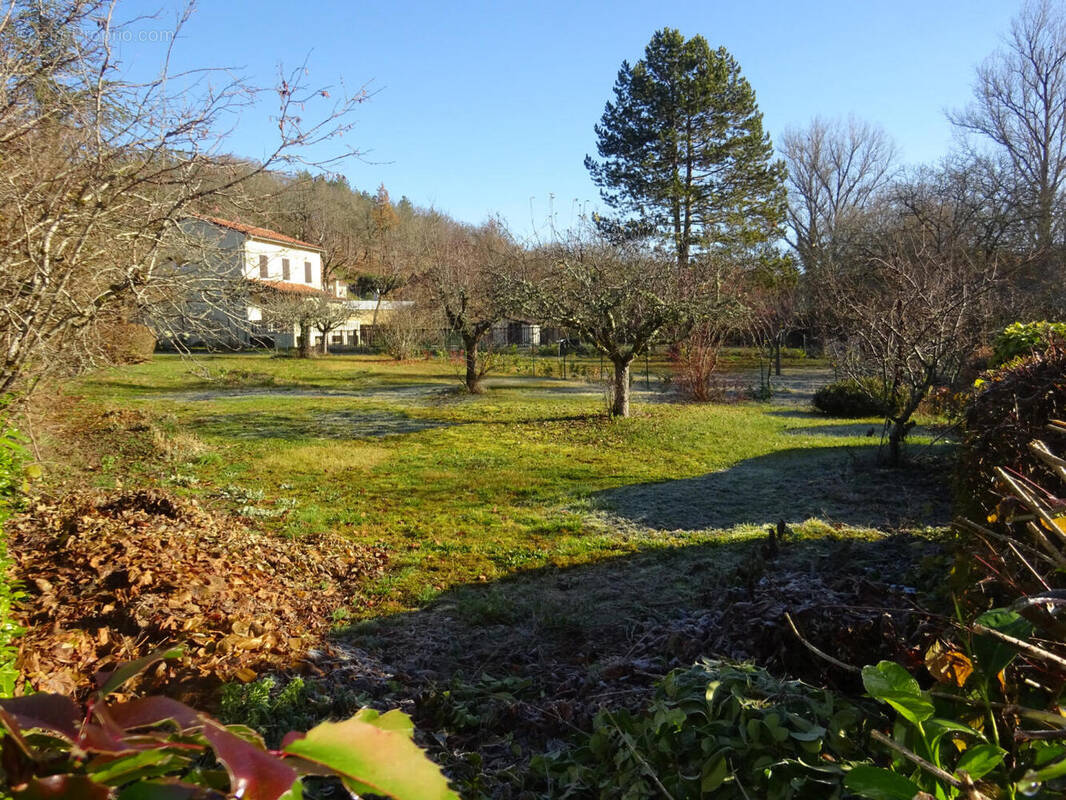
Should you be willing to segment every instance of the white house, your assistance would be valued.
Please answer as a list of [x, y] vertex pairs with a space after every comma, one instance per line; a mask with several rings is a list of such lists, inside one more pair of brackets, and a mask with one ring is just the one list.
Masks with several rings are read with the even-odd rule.
[[[331, 346], [346, 347], [362, 344], [361, 330], [368, 324], [375, 304], [348, 299], [348, 285], [335, 279], [327, 286], [323, 285], [322, 248], [275, 231], [235, 221], [206, 216], [185, 218], [181, 225], [192, 252], [182, 269], [209, 266], [204, 271], [237, 279], [245, 282], [245, 291], [232, 293], [241, 297], [240, 307], [226, 309], [215, 314], [228, 339], [239, 345], [272, 344], [280, 348], [297, 347], [299, 334], [297, 325], [278, 327], [263, 320], [263, 313], [255, 300], [267, 292], [277, 292], [310, 298], [326, 296], [342, 304], [351, 312], [348, 321], [328, 334]], [[313, 331], [312, 346], [320, 344], [321, 332]], [[379, 312], [392, 310], [393, 303], [382, 303]]]

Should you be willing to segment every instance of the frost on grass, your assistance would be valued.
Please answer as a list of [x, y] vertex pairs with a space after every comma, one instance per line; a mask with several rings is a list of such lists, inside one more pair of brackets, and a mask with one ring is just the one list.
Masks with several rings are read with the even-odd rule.
[[198, 429], [210, 434], [223, 435], [237, 439], [300, 439], [304, 438], [343, 439], [378, 438], [392, 435], [407, 434], [445, 426], [449, 424], [438, 420], [410, 417], [400, 412], [348, 410], [343, 411], [310, 411], [295, 413], [267, 412], [219, 414], [200, 419]]
[[730, 528], [738, 525], [771, 523], [781, 520], [794, 524], [813, 517], [851, 526], [883, 529], [916, 528], [949, 524], [951, 518], [950, 495], [947, 486], [949, 467], [940, 457], [930, 457], [904, 468], [887, 468], [877, 465], [876, 445], [853, 447], [792, 448], [743, 461], [729, 468], [691, 478], [626, 486], [601, 492], [594, 498], [600, 506], [624, 520], [655, 530], [696, 530]]

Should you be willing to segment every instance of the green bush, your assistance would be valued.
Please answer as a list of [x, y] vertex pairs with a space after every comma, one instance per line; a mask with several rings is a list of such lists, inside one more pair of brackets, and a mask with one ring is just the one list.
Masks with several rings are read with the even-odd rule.
[[893, 410], [893, 404], [888, 404], [883, 400], [884, 392], [881, 382], [874, 378], [866, 378], [861, 380], [853, 379], [840, 380], [821, 387], [814, 393], [813, 404], [817, 409], [831, 416], [848, 418], [857, 417], [884, 416]]
[[867, 723], [857, 708], [829, 692], [797, 681], [783, 681], [752, 665], [706, 660], [690, 668], [673, 671], [664, 678], [650, 707], [638, 716], [623, 710], [598, 714], [593, 732], [581, 747], [535, 758], [530, 773], [544, 775], [558, 789], [553, 798], [590, 797], [606, 800], [670, 796], [678, 800], [711, 796], [723, 800], [742, 800], [746, 798], [831, 800], [843, 796], [843, 780], [851, 764], [861, 759]]
[[364, 699], [351, 692], [336, 690], [327, 695], [298, 676], [282, 682], [270, 675], [248, 683], [233, 682], [225, 684], [221, 690], [219, 719], [226, 724], [246, 725], [261, 733], [270, 747], [278, 747], [285, 734], [291, 730], [304, 730], [325, 719], [334, 719], [346, 716], [363, 704]]
[[[966, 800], [974, 798], [1031, 798], [1041, 800], [1066, 797], [1066, 720], [1062, 715], [1066, 677], [1066, 637], [1057, 607], [1066, 585], [1060, 565], [1066, 562], [1066, 519], [1062, 515], [1063, 480], [1049, 472], [1048, 482], [1033, 483], [1001, 470], [1003, 496], [995, 512], [977, 522], [957, 519], [960, 549], [951, 580], [962, 590], [953, 597], [956, 621], [942, 626], [924, 655], [924, 674], [913, 675], [900, 664], [884, 661], [861, 670], [866, 693], [891, 709], [892, 725], [870, 734], [879, 765], [861, 765], [845, 777], [846, 788], [871, 800], [923, 797]], [[1045, 442], [1037, 442], [1030, 453], [1049, 467], [1057, 468], [1062, 462]], [[1066, 433], [1066, 424], [1049, 425], [1059, 434]], [[930, 677], [937, 683], [925, 689]]]
[[1035, 321], [1026, 323], [1015, 322], [1005, 328], [994, 341], [992, 358], [989, 366], [993, 368], [1004, 364], [1019, 356], [1027, 356], [1046, 347], [1054, 341], [1066, 342], [1066, 322]]

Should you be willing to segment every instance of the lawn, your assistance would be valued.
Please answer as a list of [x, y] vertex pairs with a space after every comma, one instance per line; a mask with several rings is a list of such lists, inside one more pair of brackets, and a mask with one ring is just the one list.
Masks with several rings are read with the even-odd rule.
[[[564, 567], [645, 550], [760, 536], [780, 518], [813, 531], [942, 525], [947, 516], [941, 497], [924, 482], [875, 467], [877, 420], [844, 421], [825, 418], [796, 403], [681, 404], [673, 401], [653, 382], [649, 392], [636, 380], [634, 417], [615, 421], [605, 418], [602, 391], [596, 382], [508, 374], [489, 380], [486, 394], [471, 397], [458, 390], [455, 367], [438, 359], [398, 364], [382, 357], [337, 355], [308, 361], [256, 355], [210, 356], [191, 362], [164, 354], [148, 364], [100, 372], [72, 388], [92, 405], [148, 411], [161, 433], [179, 444], [167, 463], [125, 462], [103, 455], [95, 480], [104, 485], [115, 480], [151, 480], [222, 505], [286, 536], [326, 530], [385, 547], [391, 554], [391, 571], [351, 604], [354, 617], [418, 608], [449, 588], [548, 566]], [[917, 435], [916, 452], [929, 455], [945, 448]], [[800, 362], [786, 364], [786, 375], [813, 369]]]
[[[947, 484], [951, 445], [936, 438], [932, 419], [915, 429], [906, 469], [886, 469], [877, 462], [880, 421], [830, 419], [810, 409], [810, 390], [831, 377], [823, 364], [792, 358], [771, 402], [682, 403], [670, 389], [668, 363], [654, 361], [635, 381], [632, 418], [609, 420], [600, 383], [588, 379], [533, 376], [522, 363], [505, 363], [480, 396], [463, 393], [455, 364], [435, 359], [399, 364], [381, 357], [338, 355], [306, 361], [262, 355], [225, 355], [188, 361], [172, 356], [84, 377], [42, 406], [36, 437], [52, 481], [105, 487], [159, 485], [284, 537], [331, 531], [386, 553], [385, 572], [368, 579], [332, 613], [332, 634], [308, 653], [301, 680], [272, 695], [287, 707], [264, 707], [265, 684], [230, 684], [222, 694], [228, 720], [270, 719], [274, 735], [367, 705], [410, 710], [425, 745], [469, 798], [522, 786], [531, 756], [587, 727], [601, 706], [639, 708], [663, 673], [706, 656], [754, 661], [778, 673], [831, 682], [823, 662], [795, 641], [782, 619], [787, 610], [814, 645], [856, 665], [891, 657], [923, 618], [912, 613], [914, 592], [941, 587], [944, 567], [937, 537], [950, 518]], [[758, 364], [744, 353], [730, 353], [724, 383], [735, 388], [758, 383]], [[597, 359], [576, 359], [578, 376], [596, 371]], [[769, 543], [766, 529], [784, 522], [785, 540]]]

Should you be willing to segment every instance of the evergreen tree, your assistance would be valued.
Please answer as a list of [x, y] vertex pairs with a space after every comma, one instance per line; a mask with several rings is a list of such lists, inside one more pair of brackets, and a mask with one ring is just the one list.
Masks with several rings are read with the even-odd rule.
[[654, 231], [671, 242], [679, 269], [688, 266], [697, 253], [715, 250], [735, 253], [778, 238], [785, 211], [784, 164], [773, 159], [773, 149], [750, 85], [741, 75], [738, 63], [723, 47], [713, 51], [701, 35], [687, 40], [677, 30], [667, 28], [655, 33], [645, 51], [645, 57], [632, 66], [624, 61], [614, 86], [614, 100], [608, 102], [596, 130], [599, 161], [587, 156], [585, 163], [605, 202], [621, 214], [623, 228]]

